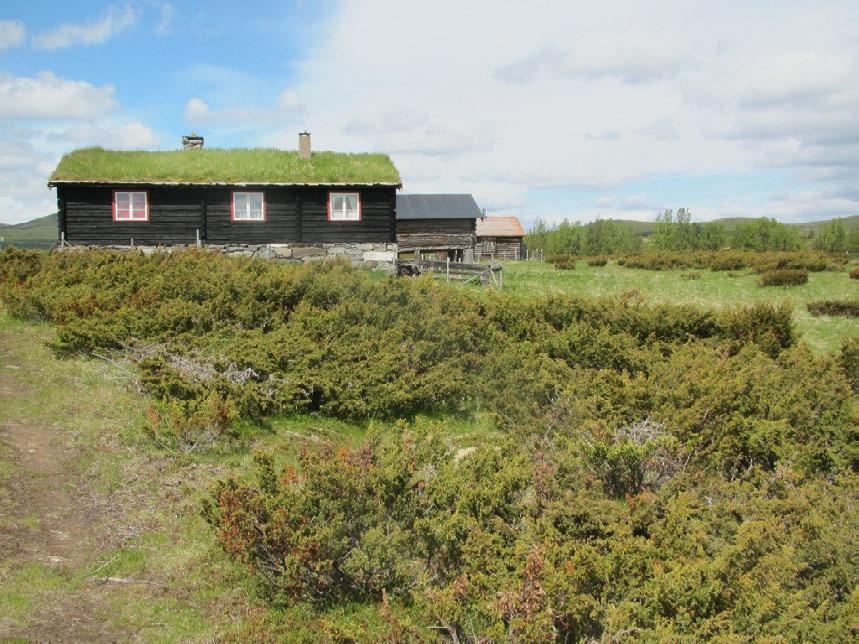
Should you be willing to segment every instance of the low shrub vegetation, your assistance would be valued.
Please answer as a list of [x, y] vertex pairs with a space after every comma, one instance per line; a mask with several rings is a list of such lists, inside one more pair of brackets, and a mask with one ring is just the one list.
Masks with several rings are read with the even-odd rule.
[[577, 259], [576, 257], [565, 256], [553, 256], [547, 259], [549, 262], [559, 270], [574, 270], [576, 265]]
[[808, 281], [808, 272], [803, 269], [774, 269], [764, 271], [759, 280], [760, 286], [794, 286], [806, 284]]
[[859, 317], [859, 300], [826, 300], [822, 301], [812, 301], [807, 304], [808, 311], [813, 315], [818, 316], [822, 315], [831, 316]]
[[[148, 255], [106, 252], [30, 253], [12, 250], [0, 253], [0, 295], [8, 310], [19, 317], [53, 321], [56, 353], [121, 352], [138, 364], [143, 385], [157, 399], [147, 431], [162, 444], [192, 452], [229, 439], [238, 421], [302, 412], [372, 424], [362, 440], [348, 446], [323, 440], [306, 444], [297, 461], [276, 452], [256, 452], [254, 473], [223, 474], [202, 509], [222, 548], [253, 571], [272, 606], [300, 605], [325, 617], [324, 639], [575, 641], [592, 640], [802, 639], [840, 642], [850, 638], [857, 571], [855, 556], [857, 457], [852, 405], [858, 351], [849, 340], [838, 355], [816, 356], [796, 340], [789, 307], [764, 304], [717, 311], [678, 305], [646, 306], [633, 296], [611, 300], [552, 297], [537, 301], [453, 287], [426, 279], [381, 279], [341, 264], [293, 266], [194, 251]], [[490, 415], [499, 439], [463, 449], [435, 427], [410, 422], [417, 413], [467, 415], [477, 410]], [[359, 605], [376, 612], [373, 627], [334, 617], [338, 608]]]
[[653, 251], [631, 255], [625, 255], [618, 258], [618, 263], [627, 267], [654, 270], [691, 269], [708, 269], [716, 271], [735, 271], [749, 268], [759, 273], [774, 270], [791, 269], [817, 272], [826, 270], [832, 263], [826, 255], [816, 252], [757, 252], [746, 250], [721, 250], [688, 252], [674, 251]]
[[604, 266], [608, 263], [608, 258], [601, 256], [591, 257], [586, 260], [588, 266], [592, 266], [597, 267]]

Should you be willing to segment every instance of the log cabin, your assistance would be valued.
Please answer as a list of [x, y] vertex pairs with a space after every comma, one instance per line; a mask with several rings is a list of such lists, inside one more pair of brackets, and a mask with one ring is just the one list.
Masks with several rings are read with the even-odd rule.
[[490, 216], [477, 221], [476, 230], [476, 248], [479, 259], [492, 259], [517, 260], [522, 259], [524, 231], [517, 217], [511, 216]]
[[225, 245], [232, 244], [358, 245], [395, 243], [396, 191], [402, 184], [397, 170], [387, 155], [311, 152], [309, 132], [300, 133], [298, 151], [271, 149], [203, 149], [203, 138], [195, 135], [183, 137], [183, 149], [164, 151], [121, 151], [92, 148], [78, 149], [63, 156], [47, 185], [57, 188], [59, 237], [63, 243], [73, 245], [167, 246], [193, 244]]
[[475, 221], [483, 216], [471, 194], [401, 194], [397, 197], [396, 220], [396, 234], [398, 250], [402, 253], [414, 252], [423, 256], [430, 254], [434, 255], [439, 259], [450, 259], [456, 261], [472, 261], [475, 242]]

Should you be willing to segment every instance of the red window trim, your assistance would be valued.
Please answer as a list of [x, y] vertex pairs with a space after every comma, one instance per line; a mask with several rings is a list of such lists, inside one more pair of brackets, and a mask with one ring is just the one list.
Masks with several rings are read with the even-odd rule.
[[[341, 223], [347, 224], [352, 223], [360, 223], [362, 220], [362, 200], [360, 191], [341, 191], [329, 191], [327, 203], [327, 221], [340, 224]], [[356, 220], [332, 220], [331, 215], [331, 198], [333, 194], [356, 194], [358, 197], [358, 205], [357, 209], [358, 217]]]
[[[149, 190], [140, 190], [114, 189], [112, 192], [112, 219], [114, 222], [125, 223], [129, 223], [150, 222], [150, 205]], [[118, 192], [133, 193], [142, 193], [146, 194], [145, 209], [146, 214], [145, 219], [127, 218], [119, 219], [117, 216], [117, 210], [116, 195]]]
[[[238, 191], [231, 191], [230, 202], [230, 221], [237, 223], [263, 223], [267, 221], [267, 213], [265, 191], [240, 190]], [[262, 219], [235, 219], [235, 193], [262, 194]]]

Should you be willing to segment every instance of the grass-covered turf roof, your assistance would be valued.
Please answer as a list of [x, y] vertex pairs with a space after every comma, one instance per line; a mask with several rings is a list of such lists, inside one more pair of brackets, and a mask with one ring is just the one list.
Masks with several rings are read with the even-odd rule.
[[203, 149], [160, 151], [118, 151], [92, 147], [75, 150], [64, 155], [50, 178], [50, 183], [74, 182], [111, 183], [182, 183], [205, 184], [233, 183], [244, 184], [401, 184], [399, 173], [387, 155], [366, 153], [354, 154], [327, 152], [314, 152], [309, 160], [299, 159], [298, 152], [264, 148], [242, 149]]

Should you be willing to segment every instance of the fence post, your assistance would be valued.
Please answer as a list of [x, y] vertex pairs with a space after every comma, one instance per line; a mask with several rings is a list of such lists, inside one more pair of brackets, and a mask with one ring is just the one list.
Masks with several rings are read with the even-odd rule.
[[450, 261], [449, 254], [446, 259], [446, 276], [448, 283], [450, 280]]

